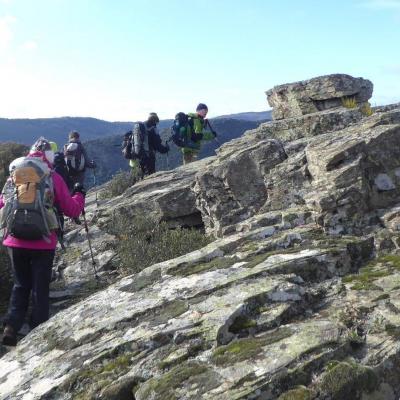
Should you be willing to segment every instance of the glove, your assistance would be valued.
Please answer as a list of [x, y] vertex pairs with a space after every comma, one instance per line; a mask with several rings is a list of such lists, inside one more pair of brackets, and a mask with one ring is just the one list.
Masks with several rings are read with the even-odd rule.
[[81, 183], [77, 182], [79, 183], [75, 183], [73, 190], [73, 194], [80, 193], [84, 196], [86, 196], [86, 191]]
[[212, 133], [214, 136], [215, 139], [217, 136], [217, 132], [216, 131], [212, 131]]

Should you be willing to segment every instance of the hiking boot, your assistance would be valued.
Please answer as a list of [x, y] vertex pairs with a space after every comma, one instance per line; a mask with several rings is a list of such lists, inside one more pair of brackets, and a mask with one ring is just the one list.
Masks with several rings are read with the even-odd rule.
[[6, 346], [16, 346], [17, 342], [17, 335], [13, 327], [9, 325], [6, 325], [3, 332], [2, 344]]
[[80, 217], [75, 217], [77, 218], [73, 218], [73, 220], [76, 224], [81, 225], [82, 223], [80, 219], [78, 218]]

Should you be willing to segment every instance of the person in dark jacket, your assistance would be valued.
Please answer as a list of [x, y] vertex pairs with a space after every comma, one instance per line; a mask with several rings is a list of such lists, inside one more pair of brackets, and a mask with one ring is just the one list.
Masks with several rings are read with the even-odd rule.
[[142, 178], [147, 175], [150, 175], [156, 172], [156, 152], [163, 154], [167, 153], [169, 149], [168, 143], [163, 145], [157, 129], [157, 124], [159, 123], [159, 119], [156, 113], [150, 113], [148, 119], [144, 122], [139, 122], [135, 124], [132, 133], [132, 137], [133, 151], [137, 158], [130, 161], [130, 165], [134, 171], [140, 169], [140, 174]]
[[83, 185], [85, 176], [85, 170], [88, 168], [96, 168], [96, 164], [93, 160], [89, 160], [86, 150], [82, 144], [80, 140], [80, 134], [76, 131], [72, 131], [69, 135], [69, 142], [64, 145], [64, 155], [68, 170], [68, 175], [71, 182], [71, 187], [72, 189], [77, 182]]
[[[54, 153], [53, 170], [59, 174], [62, 177], [69, 190], [71, 194], [73, 190], [73, 184], [69, 174], [66, 162], [64, 157], [64, 153], [58, 151], [58, 145], [54, 142], [50, 142], [51, 148]], [[56, 203], [55, 207], [57, 211], [58, 218], [60, 226], [60, 229], [58, 233], [60, 243], [63, 245], [64, 223], [64, 216], [60, 208]]]

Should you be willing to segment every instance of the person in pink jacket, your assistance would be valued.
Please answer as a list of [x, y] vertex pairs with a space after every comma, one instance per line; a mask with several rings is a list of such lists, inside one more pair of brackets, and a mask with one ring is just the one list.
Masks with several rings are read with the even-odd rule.
[[[22, 326], [28, 309], [30, 296], [32, 300], [32, 312], [29, 323], [31, 330], [49, 318], [49, 288], [52, 272], [53, 261], [57, 242], [56, 232], [52, 231], [49, 237], [37, 240], [30, 240], [18, 239], [5, 232], [3, 243], [8, 249], [12, 267], [14, 283], [9, 303], [9, 307], [3, 323], [4, 329], [2, 343], [6, 345], [16, 345], [18, 332]], [[40, 138], [32, 147], [28, 157], [40, 157], [51, 169], [51, 176], [54, 188], [54, 203], [67, 217], [77, 218], [83, 210], [85, 202], [85, 192], [82, 185], [77, 185], [72, 195], [61, 176], [52, 169], [52, 164], [54, 160], [54, 153], [51, 149], [50, 143], [44, 138]], [[0, 200], [0, 208], [4, 207], [5, 203], [2, 194]], [[13, 163], [9, 166], [12, 168]]]

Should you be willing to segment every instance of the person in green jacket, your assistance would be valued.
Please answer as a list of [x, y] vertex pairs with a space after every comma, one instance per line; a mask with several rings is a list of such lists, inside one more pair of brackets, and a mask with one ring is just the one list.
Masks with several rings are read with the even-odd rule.
[[182, 148], [183, 158], [183, 165], [187, 164], [197, 160], [198, 154], [201, 148], [202, 141], [210, 140], [214, 139], [217, 135], [215, 131], [213, 131], [206, 118], [205, 118], [208, 112], [208, 107], [204, 103], [200, 103], [196, 109], [196, 113], [189, 113], [187, 114], [189, 118], [190, 122], [186, 131], [186, 135], [188, 136], [188, 141], [191, 145], [191, 147], [186, 147]]

